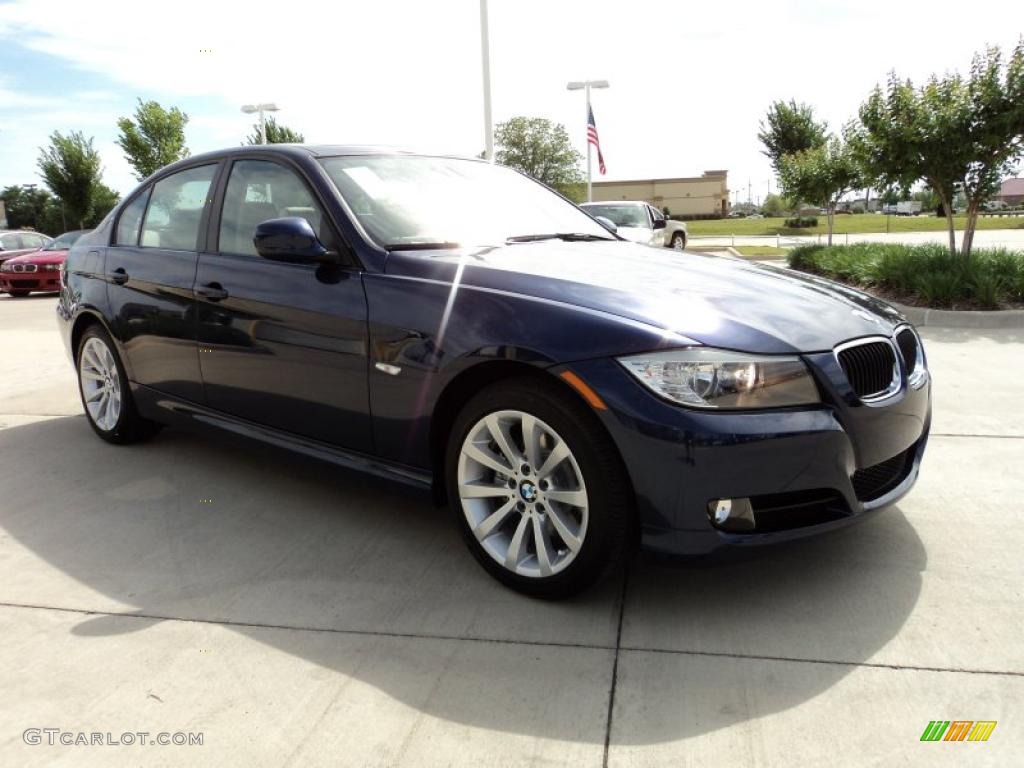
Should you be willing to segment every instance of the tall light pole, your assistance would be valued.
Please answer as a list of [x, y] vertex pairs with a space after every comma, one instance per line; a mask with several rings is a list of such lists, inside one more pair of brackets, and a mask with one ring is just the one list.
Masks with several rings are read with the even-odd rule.
[[243, 105], [240, 110], [245, 114], [259, 113], [259, 123], [261, 144], [267, 144], [266, 135], [265, 112], [270, 112], [279, 111], [279, 107], [274, 103], [261, 103], [255, 105], [251, 104]]
[[481, 49], [482, 63], [484, 114], [485, 144], [485, 157], [488, 162], [494, 162], [492, 111], [491, 112], [491, 87], [489, 45], [488, 0], [480, 0]]
[[[580, 90], [584, 90], [586, 103], [585, 124], [589, 125], [591, 111], [590, 100], [590, 93], [592, 88], [608, 88], [609, 84], [607, 80], [587, 80], [585, 81], [572, 81], [567, 84], [567, 89], [571, 91]], [[591, 144], [588, 135], [587, 144], [587, 201], [592, 202], [592, 175]]]

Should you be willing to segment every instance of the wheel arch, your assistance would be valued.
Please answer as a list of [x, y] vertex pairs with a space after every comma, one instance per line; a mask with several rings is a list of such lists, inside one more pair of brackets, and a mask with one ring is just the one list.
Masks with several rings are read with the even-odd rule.
[[126, 358], [115, 335], [101, 314], [97, 311], [90, 309], [82, 309], [73, 322], [71, 330], [71, 352], [73, 360], [77, 367], [78, 361], [77, 357], [80, 341], [87, 328], [93, 325], [97, 325], [113, 340], [122, 365], [131, 380], [131, 372]]
[[561, 390], [582, 405], [605, 435], [618, 455], [628, 478], [628, 469], [612, 436], [585, 396], [562, 376], [554, 374], [552, 369], [546, 368], [520, 361], [503, 359], [483, 361], [463, 370], [449, 381], [437, 399], [430, 422], [429, 446], [433, 479], [433, 494], [437, 503], [445, 503], [447, 496], [444, 474], [444, 458], [450, 433], [461, 407], [480, 389], [497, 382], [513, 378], [531, 377], [544, 384]]

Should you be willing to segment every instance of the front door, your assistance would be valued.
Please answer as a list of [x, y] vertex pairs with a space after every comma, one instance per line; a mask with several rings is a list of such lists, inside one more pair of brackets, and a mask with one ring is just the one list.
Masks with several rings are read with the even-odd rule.
[[367, 309], [360, 271], [348, 268], [287, 263], [262, 259], [253, 248], [255, 226], [268, 219], [293, 216], [306, 217], [327, 247], [338, 251], [339, 239], [316, 197], [296, 170], [269, 160], [244, 159], [233, 162], [222, 199], [216, 242], [200, 256], [196, 281], [200, 365], [208, 406], [225, 413], [305, 437], [368, 453], [372, 449], [367, 377]]
[[141, 190], [120, 214], [113, 244], [107, 249], [106, 266], [107, 293], [117, 335], [124, 347], [132, 379], [153, 389], [200, 403], [203, 396], [196, 341], [196, 319], [193, 286], [197, 263], [200, 232], [204, 231], [217, 164], [207, 164], [176, 172]]

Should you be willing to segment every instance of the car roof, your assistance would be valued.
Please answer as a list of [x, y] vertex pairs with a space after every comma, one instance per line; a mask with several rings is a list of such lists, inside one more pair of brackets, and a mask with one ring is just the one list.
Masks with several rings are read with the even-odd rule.
[[441, 152], [418, 151], [407, 147], [378, 145], [310, 144], [297, 144], [275, 143], [264, 145], [246, 145], [215, 150], [186, 158], [184, 162], [192, 163], [198, 160], [223, 158], [242, 154], [259, 153], [299, 156], [326, 157], [344, 155], [390, 155], [397, 154], [431, 156], [458, 157], [462, 159], [480, 160]]
[[611, 200], [604, 201], [592, 201], [580, 204], [581, 206], [596, 205], [648, 205], [645, 201], [612, 200]]
[[380, 145], [304, 144], [275, 143], [264, 145], [244, 145], [219, 149], [187, 157], [161, 168], [145, 180], [143, 184], [174, 170], [199, 164], [216, 162], [239, 155], [266, 154], [270, 156], [290, 156], [294, 158], [316, 158], [349, 155], [397, 155], [440, 157], [486, 162], [482, 159], [440, 152], [418, 151], [405, 147]]

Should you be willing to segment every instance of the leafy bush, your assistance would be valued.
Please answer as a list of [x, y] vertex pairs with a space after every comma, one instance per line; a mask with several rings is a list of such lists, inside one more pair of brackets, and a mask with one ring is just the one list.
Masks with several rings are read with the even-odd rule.
[[818, 224], [818, 219], [814, 216], [800, 216], [796, 217], [785, 219], [785, 226], [788, 228], [807, 228], [816, 227]]
[[862, 287], [879, 289], [890, 292], [903, 299], [934, 307], [951, 307], [965, 304], [993, 309], [1007, 302], [1024, 302], [1024, 254], [1000, 249], [976, 249], [968, 263], [958, 255], [953, 257], [942, 244], [914, 245], [859, 243], [833, 246], [807, 245], [794, 248], [788, 256], [791, 267]]

